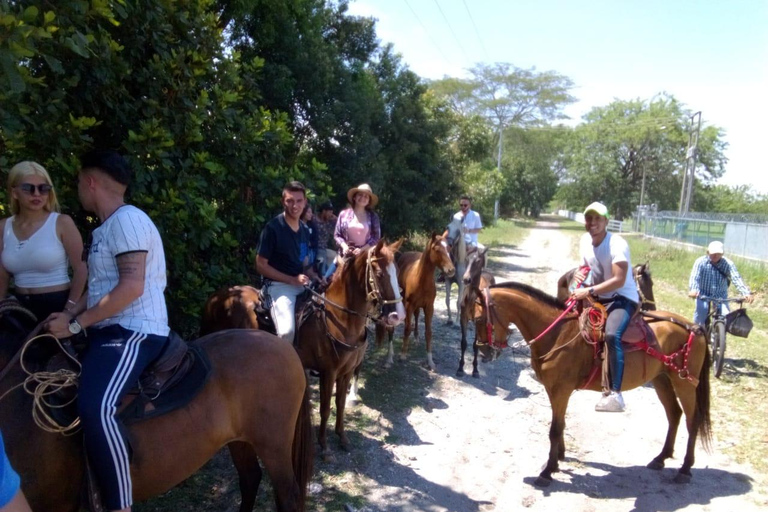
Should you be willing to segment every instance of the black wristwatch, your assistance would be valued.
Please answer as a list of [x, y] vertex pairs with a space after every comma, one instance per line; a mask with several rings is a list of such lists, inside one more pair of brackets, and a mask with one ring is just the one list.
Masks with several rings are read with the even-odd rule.
[[75, 317], [70, 320], [68, 327], [69, 331], [74, 335], [81, 333], [83, 329], [82, 325], [78, 322], [77, 318]]
[[595, 293], [594, 287], [590, 287], [589, 290], [589, 295], [593, 297], [596, 297], [597, 295]]

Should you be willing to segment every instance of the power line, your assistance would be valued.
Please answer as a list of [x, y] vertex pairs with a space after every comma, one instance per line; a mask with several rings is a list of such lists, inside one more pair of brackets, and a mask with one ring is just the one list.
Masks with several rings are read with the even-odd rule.
[[433, 0], [448, 27], [456, 42], [459, 47], [467, 60], [471, 61], [468, 55], [463, 46], [459, 40], [457, 35], [453, 29], [444, 13], [437, 0]]
[[446, 64], [450, 65], [450, 61], [448, 60], [446, 56], [443, 52], [442, 49], [436, 42], [429, 32], [424, 24], [421, 20], [418, 15], [411, 6], [408, 0], [404, 0], [406, 4], [422, 28], [425, 33], [429, 38], [432, 43], [438, 51]]
[[467, 5], [465, 0], [461, 0], [464, 6], [470, 19], [479, 42], [482, 49], [487, 59], [491, 58], [490, 57], [485, 47], [479, 31], [476, 25], [469, 9]]

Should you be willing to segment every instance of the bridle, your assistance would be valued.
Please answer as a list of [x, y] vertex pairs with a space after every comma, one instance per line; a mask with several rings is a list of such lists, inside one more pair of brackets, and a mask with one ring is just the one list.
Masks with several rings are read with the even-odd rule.
[[366, 302], [372, 305], [366, 313], [362, 314], [341, 305], [327, 298], [308, 287], [304, 286], [313, 296], [317, 301], [331, 306], [350, 315], [367, 318], [375, 322], [379, 321], [383, 315], [383, 306], [402, 302], [402, 297], [394, 299], [384, 299], [378, 282], [373, 264], [374, 260], [381, 259], [373, 257], [375, 248], [369, 248], [366, 259], [366, 275], [365, 279], [366, 285]]
[[641, 302], [641, 306], [646, 303], [648, 304], [655, 305], [655, 301], [649, 300], [647, 298], [644, 294], [640, 283], [639, 272], [633, 272], [634, 274], [636, 285]]

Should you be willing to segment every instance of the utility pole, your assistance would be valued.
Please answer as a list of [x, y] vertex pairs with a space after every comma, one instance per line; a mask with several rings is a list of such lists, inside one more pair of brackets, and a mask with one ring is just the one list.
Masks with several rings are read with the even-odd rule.
[[686, 154], [686, 165], [683, 177], [679, 209], [679, 214], [683, 215], [687, 214], [690, 208], [695, 177], [695, 172], [697, 152], [697, 147], [699, 138], [701, 122], [701, 110], [690, 116], [689, 137], [689, 142]]
[[[499, 119], [499, 144], [497, 162], [497, 168], [500, 175], [501, 173], [502, 148], [503, 140], [503, 123], [501, 119]], [[494, 220], [498, 220], [499, 216], [500, 202], [498, 196], [494, 203]]]

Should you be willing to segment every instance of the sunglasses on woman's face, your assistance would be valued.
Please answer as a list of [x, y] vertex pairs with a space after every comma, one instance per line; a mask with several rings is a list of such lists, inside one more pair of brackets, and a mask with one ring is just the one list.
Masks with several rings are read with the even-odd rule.
[[40, 195], [46, 195], [51, 191], [53, 187], [48, 184], [42, 184], [36, 185], [29, 183], [24, 183], [18, 186], [23, 192], [29, 195], [34, 195], [36, 189]]

